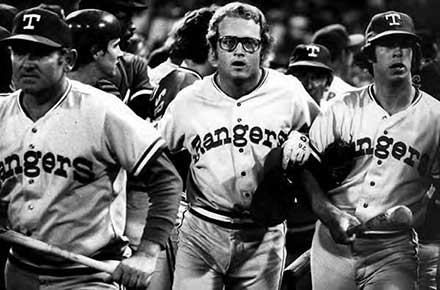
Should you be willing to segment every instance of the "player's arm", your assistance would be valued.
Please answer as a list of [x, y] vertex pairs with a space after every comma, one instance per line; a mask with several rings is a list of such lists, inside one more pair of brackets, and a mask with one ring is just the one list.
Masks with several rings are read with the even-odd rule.
[[[289, 147], [293, 151], [297, 150], [296, 148], [302, 149], [300, 156], [304, 152], [317, 152], [318, 154], [305, 154], [308, 158], [300, 172], [300, 177], [298, 181], [309, 199], [313, 211], [318, 217], [329, 229], [335, 241], [339, 243], [348, 243], [352, 241], [354, 237], [347, 236], [346, 231], [349, 226], [356, 225], [360, 223], [357, 218], [339, 209], [330, 199], [323, 185], [327, 176], [321, 162], [320, 155], [326, 147], [340, 137], [340, 132], [337, 132], [339, 127], [336, 120], [334, 111], [328, 110], [320, 114], [315, 120], [310, 130], [310, 139], [309, 148], [303, 148], [308, 144], [295, 145], [295, 142], [303, 142], [304, 138], [290, 139], [285, 143], [293, 141], [294, 145], [290, 144], [284, 145]], [[294, 152], [289, 152], [290, 155], [297, 156]], [[311, 150], [311, 144], [315, 145]], [[335, 112], [339, 115], [342, 113]]]

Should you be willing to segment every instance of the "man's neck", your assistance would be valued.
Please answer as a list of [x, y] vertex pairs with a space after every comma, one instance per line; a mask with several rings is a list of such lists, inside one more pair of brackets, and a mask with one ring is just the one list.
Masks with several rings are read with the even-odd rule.
[[76, 70], [68, 74], [69, 78], [73, 79], [86, 84], [94, 86], [98, 80], [104, 78], [104, 74], [98, 69], [94, 63], [89, 63], [89, 64], [81, 66]]
[[187, 68], [192, 70], [196, 72], [201, 76], [203, 77], [208, 75], [212, 73], [213, 71], [211, 64], [207, 61], [204, 63], [200, 64], [193, 62], [195, 61], [188, 60], [184, 60], [181, 65], [181, 67]]
[[243, 96], [249, 93], [255, 89], [263, 76], [263, 71], [264, 70], [260, 69], [257, 75], [251, 79], [241, 80], [233, 80], [222, 78], [217, 73], [217, 83], [222, 90], [229, 96], [235, 99], [238, 99]]
[[381, 106], [391, 115], [399, 112], [404, 110], [409, 107], [413, 100], [415, 95], [415, 88], [411, 84], [411, 82], [406, 81], [396, 82], [386, 85], [385, 85], [378, 79], [375, 83], [374, 87], [373, 87], [376, 99]]
[[59, 100], [63, 96], [66, 91], [68, 87], [68, 79], [64, 76], [57, 84], [50, 88], [46, 90], [36, 93], [31, 93], [23, 92], [21, 96], [21, 103], [23, 108], [30, 118], [34, 121], [38, 120], [48, 112]]

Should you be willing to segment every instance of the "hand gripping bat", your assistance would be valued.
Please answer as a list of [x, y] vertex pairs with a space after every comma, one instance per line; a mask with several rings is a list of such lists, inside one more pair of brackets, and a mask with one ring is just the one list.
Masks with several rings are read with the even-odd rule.
[[347, 235], [350, 236], [354, 234], [364, 232], [370, 230], [381, 230], [385, 231], [390, 230], [401, 230], [408, 229], [412, 226], [413, 222], [413, 216], [411, 211], [408, 207], [401, 205], [391, 208], [380, 214], [368, 220], [364, 223], [356, 226], [350, 227], [347, 230]]
[[18, 245], [44, 253], [57, 256], [74, 262], [79, 263], [104, 272], [111, 274], [113, 273], [120, 261], [111, 261], [107, 262], [99, 261], [83, 255], [77, 254], [61, 249], [57, 247], [24, 235], [15, 231], [2, 228], [0, 228], [0, 239], [12, 244]]

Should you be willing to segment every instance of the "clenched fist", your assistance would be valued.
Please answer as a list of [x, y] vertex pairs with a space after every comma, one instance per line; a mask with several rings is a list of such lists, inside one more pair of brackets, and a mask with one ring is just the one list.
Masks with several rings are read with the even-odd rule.
[[288, 136], [288, 138], [283, 145], [283, 150], [282, 167], [285, 171], [290, 162], [294, 165], [303, 165], [308, 159], [310, 155], [311, 150], [309, 144], [309, 138], [305, 135], [297, 131], [292, 131]]

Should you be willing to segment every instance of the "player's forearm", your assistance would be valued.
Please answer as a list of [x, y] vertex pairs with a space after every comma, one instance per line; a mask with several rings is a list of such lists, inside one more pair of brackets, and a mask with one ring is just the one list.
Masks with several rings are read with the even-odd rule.
[[165, 153], [161, 153], [156, 160], [154, 160], [148, 170], [143, 174], [148, 193], [150, 197], [150, 207], [148, 213], [146, 225], [143, 233], [142, 240], [146, 240], [155, 242], [164, 247], [175, 222], [182, 191], [182, 181], [177, 171], [168, 158]]
[[331, 224], [335, 219], [336, 216], [340, 214], [341, 210], [334, 205], [330, 200], [314, 176], [311, 172], [305, 169], [302, 173], [301, 179], [303, 188], [307, 194], [314, 212], [323, 223], [327, 225]]

